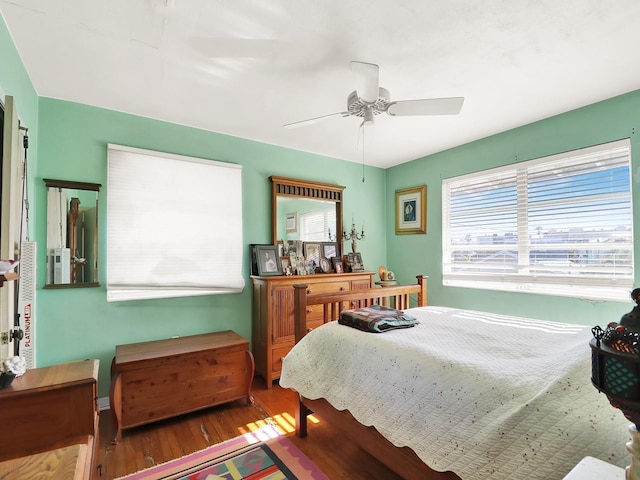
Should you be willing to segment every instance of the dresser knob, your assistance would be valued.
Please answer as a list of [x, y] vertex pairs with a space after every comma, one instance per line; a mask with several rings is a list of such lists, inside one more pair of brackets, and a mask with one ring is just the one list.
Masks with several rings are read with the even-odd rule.
[[341, 291], [345, 291], [346, 290], [346, 286], [345, 288], [344, 286], [340, 288]]
[[307, 313], [313, 313], [313, 309], [312, 308], [308, 308]]
[[312, 289], [308, 289], [307, 292], [307, 294], [312, 294], [313, 292], [313, 290]]

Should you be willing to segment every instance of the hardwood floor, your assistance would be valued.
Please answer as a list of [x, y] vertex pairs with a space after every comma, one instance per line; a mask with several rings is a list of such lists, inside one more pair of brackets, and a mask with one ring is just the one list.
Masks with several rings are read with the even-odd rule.
[[114, 433], [112, 416], [110, 410], [100, 411], [100, 436], [97, 462], [101, 476], [96, 475], [92, 480], [110, 480], [194, 452], [269, 424], [275, 425], [331, 479], [376, 480], [397, 480], [401, 478], [319, 419], [309, 422], [309, 437], [302, 439], [295, 436], [295, 413], [296, 397], [294, 392], [279, 387], [275, 381], [272, 389], [267, 390], [261, 378], [256, 378], [253, 387], [254, 405], [244, 406], [233, 403], [216, 407], [124, 431], [122, 441], [116, 445], [111, 444]]

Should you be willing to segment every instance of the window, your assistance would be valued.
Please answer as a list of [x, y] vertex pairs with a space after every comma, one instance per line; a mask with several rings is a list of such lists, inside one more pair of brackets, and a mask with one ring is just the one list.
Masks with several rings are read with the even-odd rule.
[[306, 241], [318, 241], [323, 242], [328, 240], [328, 234], [333, 226], [335, 230], [336, 220], [336, 210], [334, 204], [332, 206], [308, 213], [303, 213], [299, 215], [300, 230], [301, 234], [300, 237]]
[[241, 292], [244, 286], [242, 274], [242, 204], [241, 169], [238, 165], [173, 155], [113, 145], [108, 145], [107, 229], [107, 301], [114, 301]]
[[608, 300], [628, 300], [634, 278], [632, 204], [630, 161], [630, 141], [623, 140], [454, 178], [443, 180], [443, 284], [451, 286], [525, 292]]

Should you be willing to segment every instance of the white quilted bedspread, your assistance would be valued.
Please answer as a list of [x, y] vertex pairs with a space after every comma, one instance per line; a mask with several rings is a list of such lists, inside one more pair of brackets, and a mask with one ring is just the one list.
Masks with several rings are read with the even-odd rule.
[[439, 307], [424, 307], [410, 310], [422, 322], [416, 327], [377, 334], [364, 332], [333, 322], [311, 331], [285, 358], [280, 383], [310, 399], [325, 398], [338, 410], [348, 409], [360, 423], [374, 426], [395, 445], [411, 447], [425, 463], [435, 470], [454, 472], [464, 480], [531, 479], [551, 480], [561, 479], [585, 456], [589, 455], [620, 466], [630, 463], [624, 444], [629, 440], [629, 422], [591, 384], [590, 327]]

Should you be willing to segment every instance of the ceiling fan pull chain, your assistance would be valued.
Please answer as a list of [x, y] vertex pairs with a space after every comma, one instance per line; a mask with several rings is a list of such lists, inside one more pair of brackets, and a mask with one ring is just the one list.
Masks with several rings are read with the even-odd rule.
[[365, 122], [363, 122], [362, 127], [362, 137], [363, 141], [362, 156], [362, 170], [363, 168], [362, 174], [363, 172], [362, 181], [364, 184], [365, 180]]

